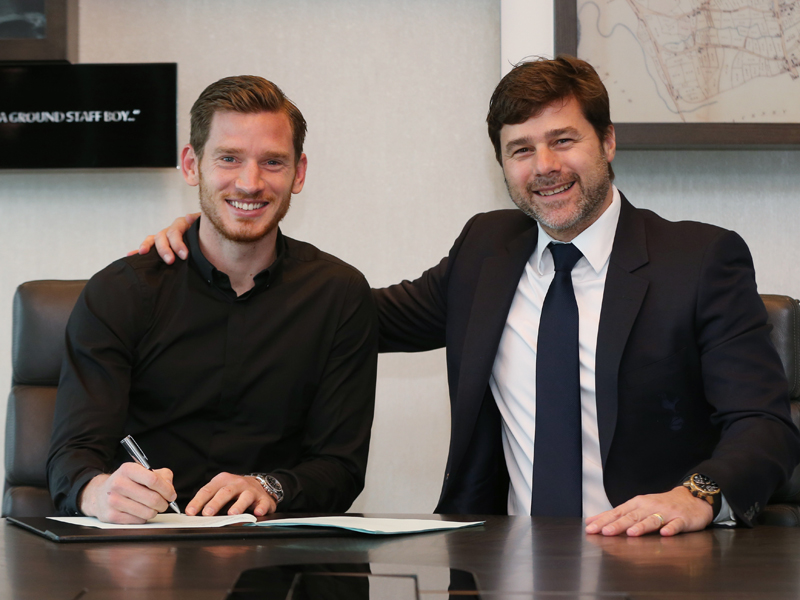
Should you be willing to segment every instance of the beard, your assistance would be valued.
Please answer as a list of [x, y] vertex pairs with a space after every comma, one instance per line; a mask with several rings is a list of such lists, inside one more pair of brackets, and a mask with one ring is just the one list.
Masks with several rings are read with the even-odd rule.
[[230, 200], [253, 202], [268, 202], [278, 208], [269, 221], [256, 223], [244, 222], [234, 223], [230, 226], [226, 224], [220, 213], [221, 204], [226, 202], [221, 196], [215, 199], [214, 192], [207, 187], [200, 172], [199, 193], [200, 205], [203, 216], [207, 218], [217, 232], [225, 239], [235, 243], [251, 243], [259, 241], [271, 233], [279, 224], [287, 214], [291, 204], [291, 193], [282, 199], [272, 195], [265, 196], [258, 194], [240, 194]]
[[[567, 232], [573, 230], [581, 231], [595, 220], [608, 195], [611, 183], [606, 155], [601, 152], [592, 168], [584, 178], [575, 173], [564, 173], [558, 176], [545, 176], [536, 178], [526, 184], [524, 190], [514, 188], [506, 181], [508, 192], [515, 205], [527, 215], [537, 221], [547, 230], [559, 232]], [[579, 197], [565, 214], [559, 214], [558, 209], [567, 206], [568, 200], [558, 204], [549, 206], [543, 202], [538, 202], [539, 197], [534, 190], [568, 183], [572, 181], [580, 190]]]

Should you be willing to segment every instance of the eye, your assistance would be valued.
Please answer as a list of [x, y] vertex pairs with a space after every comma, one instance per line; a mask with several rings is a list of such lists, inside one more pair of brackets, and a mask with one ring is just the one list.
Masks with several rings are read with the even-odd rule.
[[527, 147], [522, 147], [517, 149], [511, 154], [514, 155], [519, 155], [524, 154], [530, 152], [530, 149]]
[[223, 162], [229, 163], [233, 163], [235, 162], [235, 158], [232, 156], [223, 156], [219, 159]]

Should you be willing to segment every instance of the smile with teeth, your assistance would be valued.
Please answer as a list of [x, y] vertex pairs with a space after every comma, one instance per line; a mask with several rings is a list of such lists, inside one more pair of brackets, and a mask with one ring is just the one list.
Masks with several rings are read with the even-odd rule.
[[553, 189], [549, 190], [539, 190], [535, 192], [537, 195], [544, 196], [551, 196], [562, 192], [567, 190], [573, 186], [575, 182], [570, 182], [568, 183]]
[[267, 204], [266, 202], [245, 202], [233, 200], [229, 200], [227, 202], [235, 208], [247, 211], [251, 211], [256, 210], [261, 208]]

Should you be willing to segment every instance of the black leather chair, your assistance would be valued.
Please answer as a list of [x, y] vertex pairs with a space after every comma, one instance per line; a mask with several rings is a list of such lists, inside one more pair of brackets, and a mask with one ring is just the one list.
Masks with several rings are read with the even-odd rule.
[[[64, 348], [64, 335], [67, 319], [86, 281], [49, 280], [24, 283], [17, 290], [13, 303], [12, 388], [8, 401], [5, 444], [5, 461], [6, 473], [2, 516], [47, 516], [55, 513], [48, 489], [45, 466], [49, 445], [56, 394]], [[800, 306], [794, 298], [778, 295], [762, 295], [773, 328], [772, 337], [783, 362], [788, 378], [793, 420], [800, 427]], [[800, 466], [790, 481], [777, 492], [758, 519], [760, 523], [800, 527]]]
[[2, 511], [2, 516], [48, 516], [56, 513], [49, 493], [46, 474], [46, 462], [49, 446], [57, 388], [65, 346], [65, 326], [77, 299], [86, 282], [52, 280], [26, 282], [18, 287], [13, 302], [12, 363], [12, 388], [8, 399], [5, 441], [5, 480]]
[[[800, 428], [800, 307], [797, 300], [784, 295], [762, 295], [768, 314], [768, 318], [773, 327], [771, 338], [777, 349], [787, 375], [792, 417], [795, 424]], [[772, 496], [768, 505], [757, 517], [758, 522], [764, 524], [788, 526], [800, 526], [800, 466], [798, 466], [789, 481]]]

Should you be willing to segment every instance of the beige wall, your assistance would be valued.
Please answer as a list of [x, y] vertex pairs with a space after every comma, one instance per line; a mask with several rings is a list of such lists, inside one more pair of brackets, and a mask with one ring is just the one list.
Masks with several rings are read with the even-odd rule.
[[[225, 75], [255, 73], [276, 81], [301, 108], [309, 122], [307, 186], [295, 201], [283, 230], [337, 255], [360, 268], [375, 287], [412, 277], [440, 260], [468, 218], [476, 212], [510, 206], [485, 133], [484, 118], [488, 99], [500, 73], [500, 2], [496, 0], [224, 0], [80, 0], [80, 62], [178, 62], [179, 85], [179, 141], [188, 139], [188, 108], [205, 85]], [[137, 245], [143, 236], [196, 207], [196, 190], [185, 185], [177, 170], [0, 173], [0, 391], [10, 387], [11, 298], [18, 283], [38, 278], [85, 278]], [[739, 230], [753, 248], [762, 290], [800, 295], [800, 270], [795, 257], [794, 224], [800, 216], [798, 152], [620, 152], [615, 163], [618, 185], [638, 205], [654, 208], [668, 217], [706, 220]], [[381, 356], [376, 414], [367, 488], [353, 508], [366, 511], [430, 512], [437, 499], [450, 432], [443, 352], [426, 355]], [[551, 11], [542, 0], [539, 31], [549, 32]]]

